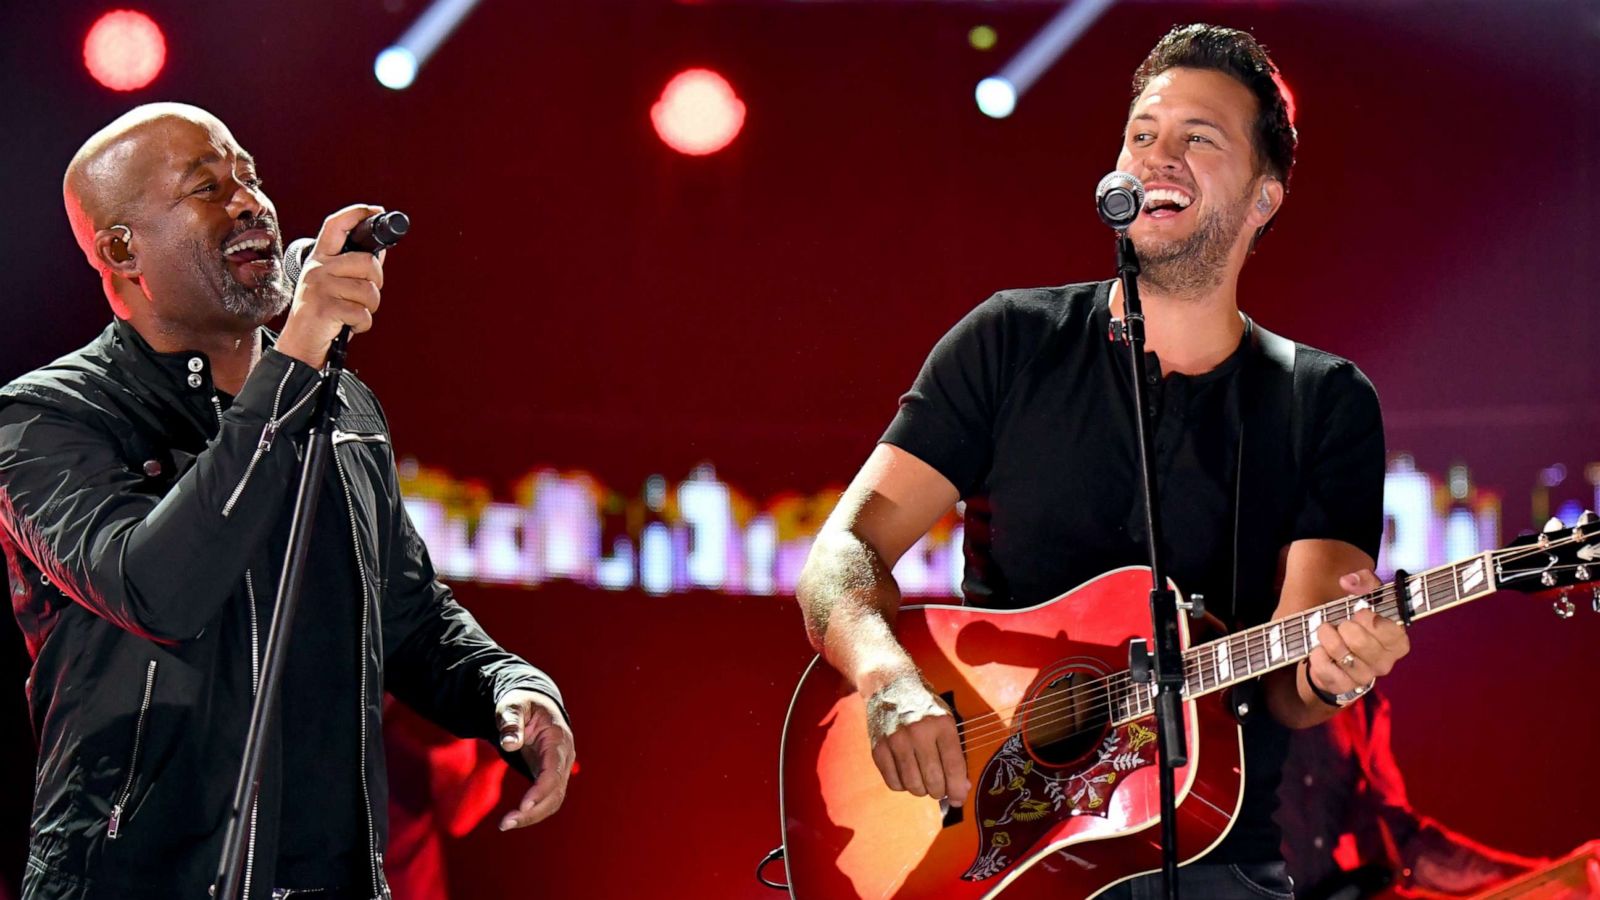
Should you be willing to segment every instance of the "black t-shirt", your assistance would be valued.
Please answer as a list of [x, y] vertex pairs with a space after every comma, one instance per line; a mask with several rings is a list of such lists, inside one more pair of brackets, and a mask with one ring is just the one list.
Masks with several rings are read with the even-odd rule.
[[[361, 727], [364, 705], [360, 696], [363, 655], [361, 635], [362, 596], [345, 498], [331, 460], [313, 526], [311, 558], [306, 571], [283, 675], [280, 728], [284, 769], [276, 887], [305, 889], [358, 887], [368, 883], [369, 865], [365, 849], [369, 823], [363, 809]], [[286, 514], [274, 544], [276, 558], [287, 552], [288, 518]], [[270, 605], [272, 599], [258, 596], [256, 600]], [[270, 581], [275, 588], [279, 573], [274, 572]], [[380, 740], [379, 734], [368, 734], [368, 741]]]
[[[1126, 346], [1110, 341], [1109, 282], [997, 293], [966, 316], [935, 347], [882, 439], [918, 457], [948, 478], [965, 501], [965, 595], [969, 605], [1019, 609], [1045, 602], [1113, 568], [1147, 564], [1132, 383]], [[1233, 628], [1268, 621], [1278, 599], [1271, 596], [1233, 597], [1234, 536], [1240, 426], [1240, 372], [1251, 352], [1248, 334], [1237, 351], [1210, 373], [1160, 375], [1159, 359], [1147, 356], [1166, 573], [1184, 591], [1206, 595], [1208, 609]], [[1318, 538], [1344, 540], [1376, 557], [1382, 525], [1381, 500], [1384, 452], [1377, 397], [1369, 381], [1348, 361], [1299, 345], [1296, 356], [1314, 388], [1296, 396], [1313, 435], [1300, 466], [1286, 540]], [[1241, 815], [1225, 842], [1208, 858], [1216, 861], [1259, 861], [1279, 858], [1278, 837], [1271, 820], [1287, 734], [1267, 716], [1246, 725], [1247, 787]]]

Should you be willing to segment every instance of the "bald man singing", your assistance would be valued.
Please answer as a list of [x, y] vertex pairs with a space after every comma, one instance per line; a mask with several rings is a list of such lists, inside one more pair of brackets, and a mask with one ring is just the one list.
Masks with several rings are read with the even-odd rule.
[[[29, 900], [205, 898], [212, 887], [286, 547], [301, 457], [329, 344], [343, 326], [370, 331], [384, 282], [382, 256], [339, 252], [349, 231], [378, 207], [353, 205], [326, 218], [298, 286], [287, 282], [277, 218], [253, 159], [220, 121], [197, 107], [157, 103], [134, 109], [89, 138], [67, 167], [63, 195], [73, 231], [111, 306], [113, 321], [92, 343], [0, 389], [0, 543], [8, 561], [14, 609], [33, 661], [27, 692], [40, 754], [23, 896]], [[347, 374], [338, 390], [333, 453], [313, 528], [313, 547], [282, 686], [280, 725], [269, 740], [259, 796], [248, 817], [247, 897], [346, 900], [390, 897], [382, 870], [386, 800], [380, 724], [385, 689], [457, 735], [491, 740], [534, 784], [500, 822], [502, 831], [539, 822], [561, 806], [575, 750], [560, 693], [547, 675], [495, 643], [439, 580], [401, 501], [386, 419], [371, 389]], [[287, 309], [281, 334], [263, 327]]]

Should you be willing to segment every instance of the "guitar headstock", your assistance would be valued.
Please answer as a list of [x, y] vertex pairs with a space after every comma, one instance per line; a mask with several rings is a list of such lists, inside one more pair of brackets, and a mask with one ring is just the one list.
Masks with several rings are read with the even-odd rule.
[[[1560, 595], [1554, 602], [1555, 613], [1563, 618], [1570, 618], [1577, 608], [1571, 597], [1571, 588], [1600, 583], [1600, 515], [1586, 510], [1573, 526], [1567, 527], [1558, 519], [1551, 519], [1540, 533], [1520, 538], [1495, 554], [1496, 580], [1500, 588], [1531, 593], [1559, 591]], [[1600, 587], [1591, 590], [1593, 609], [1600, 614]]]

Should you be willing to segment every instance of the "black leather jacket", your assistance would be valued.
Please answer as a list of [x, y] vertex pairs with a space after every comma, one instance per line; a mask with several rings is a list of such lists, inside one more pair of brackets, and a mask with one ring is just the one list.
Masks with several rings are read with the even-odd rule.
[[[212, 387], [210, 361], [201, 353], [158, 354], [125, 322], [117, 321], [89, 345], [0, 389], [0, 541], [8, 563], [14, 609], [34, 662], [27, 690], [40, 751], [24, 892], [25, 898], [206, 898], [215, 873], [281, 565], [267, 550], [269, 536], [290, 514], [319, 373], [269, 347], [226, 412]], [[529, 688], [561, 699], [550, 678], [493, 642], [439, 580], [401, 502], [386, 420], [371, 390], [349, 375], [340, 386], [333, 462], [322, 500], [348, 510], [346, 533], [316, 536], [311, 554], [354, 554], [363, 594], [362, 637], [364, 715], [350, 725], [360, 730], [373, 897], [388, 897], [380, 856], [386, 840], [386, 780], [379, 732], [384, 689], [459, 736], [495, 737], [494, 705], [511, 688]], [[281, 744], [270, 744], [249, 853], [251, 898], [270, 893], [281, 793]]]

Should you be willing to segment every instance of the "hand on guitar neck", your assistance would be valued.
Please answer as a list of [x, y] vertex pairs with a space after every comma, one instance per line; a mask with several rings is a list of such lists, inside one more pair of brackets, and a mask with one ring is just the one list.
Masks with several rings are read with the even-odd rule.
[[[1325, 621], [1314, 627], [1313, 647], [1303, 664], [1268, 676], [1268, 692], [1274, 717], [1292, 728], [1316, 726], [1371, 690], [1378, 677], [1389, 675], [1397, 662], [1409, 652], [1409, 638], [1403, 625], [1366, 607], [1341, 622]], [[1302, 588], [1286, 582], [1283, 600], [1272, 618], [1276, 619], [1312, 608], [1332, 598], [1316, 585], [1329, 585], [1332, 574], [1349, 566], [1349, 560], [1319, 558], [1346, 555], [1353, 549], [1346, 546], [1323, 547], [1337, 542], [1302, 542], [1290, 548], [1290, 565], [1294, 567], [1296, 555], [1324, 575], [1299, 579]], [[1362, 595], [1381, 588], [1382, 583], [1368, 567], [1337, 577], [1337, 587], [1349, 596]]]

